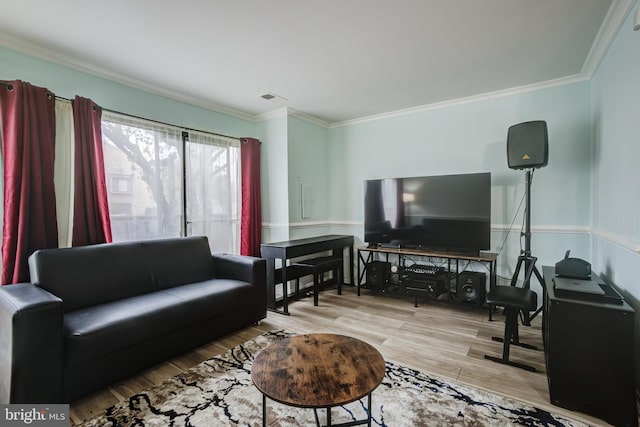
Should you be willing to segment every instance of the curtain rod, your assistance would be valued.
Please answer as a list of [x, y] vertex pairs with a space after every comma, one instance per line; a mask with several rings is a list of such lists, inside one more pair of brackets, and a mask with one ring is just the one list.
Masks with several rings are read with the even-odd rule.
[[[152, 122], [158, 124], [175, 127], [183, 130], [190, 131], [205, 133], [221, 137], [242, 141], [242, 138], [226, 135], [204, 130], [192, 128], [187, 127], [152, 119], [147, 118], [106, 108], [100, 107], [104, 111], [111, 113], [118, 114], [134, 118], [141, 120]], [[57, 99], [63, 100], [71, 102], [73, 100], [62, 97], [56, 95]]]
[[[202, 130], [178, 125], [174, 124], [146, 118], [127, 113], [122, 112], [106, 108], [101, 107], [103, 111], [106, 111], [110, 113], [118, 114], [142, 120], [149, 121], [155, 123], [178, 128], [183, 130], [190, 131], [205, 133], [221, 137], [242, 141], [242, 138], [221, 134], [209, 131]], [[7, 87], [9, 90], [13, 90], [13, 84], [0, 81], [0, 85]], [[66, 101], [71, 102], [72, 100], [67, 98], [55, 95], [56, 100], [57, 99]]]

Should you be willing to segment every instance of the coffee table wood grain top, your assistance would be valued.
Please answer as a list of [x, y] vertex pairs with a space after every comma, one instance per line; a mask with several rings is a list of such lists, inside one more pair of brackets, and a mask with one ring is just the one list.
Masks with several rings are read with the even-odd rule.
[[266, 396], [278, 402], [292, 406], [310, 408], [327, 408], [345, 404], [362, 398], [370, 394], [382, 381], [385, 371], [385, 363], [383, 357], [374, 347], [356, 338], [340, 335], [319, 333], [295, 336], [275, 342], [258, 354], [252, 365], [252, 379], [256, 387]]

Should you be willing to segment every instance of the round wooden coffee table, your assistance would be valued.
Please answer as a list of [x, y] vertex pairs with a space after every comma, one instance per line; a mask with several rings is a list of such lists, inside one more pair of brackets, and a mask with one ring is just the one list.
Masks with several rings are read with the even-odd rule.
[[331, 426], [331, 408], [349, 403], [368, 396], [368, 414], [366, 419], [336, 425], [348, 426], [366, 424], [371, 425], [371, 393], [382, 381], [385, 371], [385, 362], [380, 353], [370, 345], [356, 338], [340, 335], [319, 333], [295, 336], [275, 342], [259, 353], [252, 365], [252, 381], [263, 396], [263, 426], [266, 426], [266, 398], [291, 406], [314, 409], [316, 423], [320, 425], [316, 409], [326, 408], [327, 426]]

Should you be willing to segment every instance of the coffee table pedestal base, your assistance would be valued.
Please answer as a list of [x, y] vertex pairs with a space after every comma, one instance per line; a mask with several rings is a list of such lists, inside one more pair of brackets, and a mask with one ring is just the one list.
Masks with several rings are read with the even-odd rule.
[[[371, 426], [372, 412], [372, 403], [371, 392], [367, 397], [367, 419], [357, 420], [336, 424], [332, 424], [331, 413], [331, 407], [326, 407], [326, 413], [327, 423], [323, 426], [320, 422], [318, 415], [318, 408], [313, 408], [316, 423], [317, 427], [347, 427], [353, 426], [364, 425]], [[267, 426], [266, 421], [266, 395], [262, 394], [262, 426], [265, 427]]]

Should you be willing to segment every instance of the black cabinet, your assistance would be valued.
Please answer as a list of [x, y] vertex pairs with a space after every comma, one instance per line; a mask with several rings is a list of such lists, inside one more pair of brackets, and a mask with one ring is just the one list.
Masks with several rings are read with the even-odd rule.
[[[634, 310], [625, 302], [574, 293], [569, 295], [556, 292], [553, 281], [555, 271], [553, 267], [543, 267], [545, 285], [544, 294], [544, 318], [543, 329], [546, 365], [551, 403], [569, 409], [586, 413], [602, 419], [616, 426], [638, 426], [635, 391], [634, 354]], [[592, 280], [601, 282], [597, 276], [592, 275]], [[615, 292], [611, 287], [607, 293]]]

